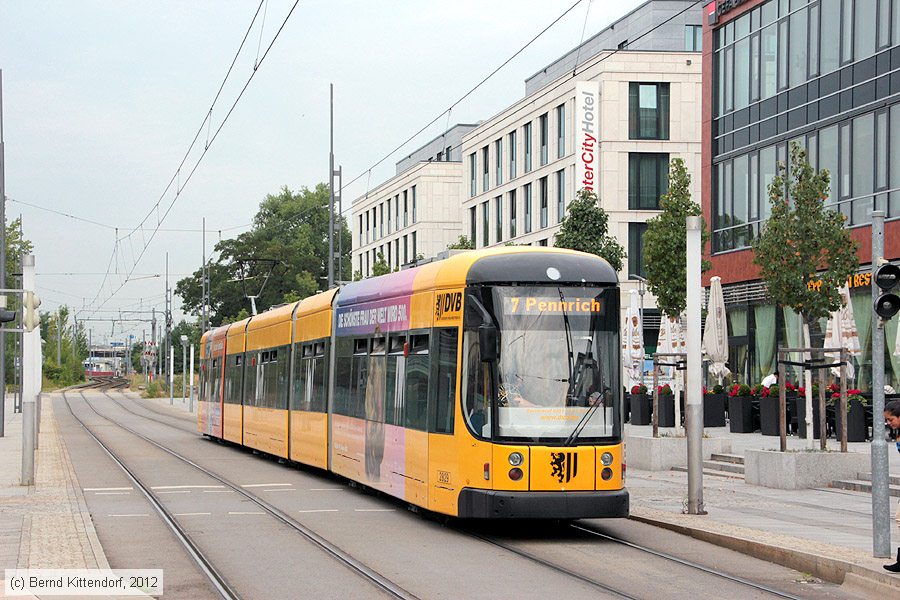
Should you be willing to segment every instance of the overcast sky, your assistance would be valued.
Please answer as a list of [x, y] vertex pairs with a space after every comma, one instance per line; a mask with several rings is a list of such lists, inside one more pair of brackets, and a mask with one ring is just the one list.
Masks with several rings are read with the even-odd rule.
[[[3, 127], [8, 220], [23, 215], [25, 236], [34, 243], [42, 309], [53, 310], [61, 304], [109, 309], [163, 308], [165, 261], [168, 252], [171, 284], [201, 265], [202, 237], [198, 232], [159, 231], [136, 266], [135, 262], [158, 223], [156, 210], [141, 231], [116, 244], [115, 239], [135, 228], [161, 198], [159, 219], [175, 197], [174, 187], [164, 194], [209, 108], [260, 2], [256, 1], [78, 1], [0, 0], [0, 67], [3, 79]], [[199, 230], [206, 216], [208, 253], [220, 235], [230, 238], [248, 227], [261, 199], [286, 185], [293, 190], [327, 181], [329, 141], [328, 118], [329, 82], [335, 87], [335, 156], [349, 182], [438, 115], [574, 4], [575, 0], [417, 1], [301, 0], [190, 181], [183, 184], [207, 143], [206, 127], [177, 179], [184, 187], [160, 228]], [[344, 192], [345, 204], [393, 175], [395, 162], [454, 123], [487, 119], [523, 96], [525, 79], [575, 46], [633, 8], [644, 0], [585, 0], [482, 87], [409, 144]], [[293, 5], [293, 0], [267, 0], [259, 14], [211, 117], [210, 137], [214, 133]], [[95, 341], [149, 333], [149, 324], [91, 322]], [[96, 225], [32, 208], [25, 202], [95, 221]], [[112, 312], [98, 312], [94, 318], [113, 318]]]

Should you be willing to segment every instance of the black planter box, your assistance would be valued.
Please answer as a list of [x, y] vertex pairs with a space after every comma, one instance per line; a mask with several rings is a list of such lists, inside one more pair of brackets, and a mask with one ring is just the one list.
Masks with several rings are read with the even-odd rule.
[[762, 435], [773, 436], [780, 436], [779, 425], [779, 399], [777, 398], [764, 398], [760, 399], [760, 428]]
[[796, 392], [788, 392], [786, 395], [786, 426], [788, 433], [796, 433], [798, 430], [798, 425], [797, 414], [795, 404], [797, 396]]
[[[805, 414], [805, 396], [798, 396], [795, 400], [795, 409], [798, 427], [798, 436], [802, 439], [806, 439], [807, 435], [806, 431]], [[819, 439], [820, 435], [819, 410], [819, 401], [818, 397], [813, 397], [813, 435], [814, 439]]]
[[705, 394], [703, 397], [703, 411], [704, 427], [724, 427], [726, 424], [726, 419], [725, 408], [727, 395], [723, 393], [721, 394]]
[[630, 421], [632, 425], [647, 425], [651, 424], [652, 400], [648, 394], [629, 394], [630, 410]]
[[675, 427], [675, 415], [674, 394], [669, 395], [662, 395], [658, 396], [658, 407], [659, 411], [658, 422], [659, 427]]
[[734, 433], [751, 433], [756, 430], [753, 416], [752, 398], [743, 396], [733, 396], [728, 398], [728, 410], [730, 431]]
[[[862, 442], [868, 440], [868, 426], [866, 410], [864, 405], [857, 400], [849, 401], [849, 411], [847, 415], [847, 442]], [[835, 430], [837, 439], [840, 439], [840, 430], [842, 418], [841, 411], [836, 409], [836, 416], [835, 420], [836, 426]]]

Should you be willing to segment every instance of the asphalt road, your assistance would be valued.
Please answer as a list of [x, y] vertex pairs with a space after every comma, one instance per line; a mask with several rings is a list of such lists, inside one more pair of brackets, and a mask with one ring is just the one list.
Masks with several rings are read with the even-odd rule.
[[[146, 401], [89, 391], [84, 395], [68, 394], [72, 409], [156, 495], [243, 598], [370, 598], [386, 594], [237, 492], [92, 412], [87, 402], [105, 416], [156, 441], [268, 502], [418, 598], [688, 598], [772, 598], [777, 596], [566, 525], [530, 522], [476, 524], [440, 519], [413, 512], [397, 500], [368, 493], [322, 471], [300, 468], [200, 437], [188, 415]], [[113, 568], [164, 568], [166, 598], [213, 598], [217, 595], [148, 502], [71, 416], [61, 397], [55, 396], [55, 412], [104, 550]], [[839, 586], [810, 580], [806, 575], [671, 532], [628, 520], [589, 520], [579, 525], [805, 599], [858, 598]]]

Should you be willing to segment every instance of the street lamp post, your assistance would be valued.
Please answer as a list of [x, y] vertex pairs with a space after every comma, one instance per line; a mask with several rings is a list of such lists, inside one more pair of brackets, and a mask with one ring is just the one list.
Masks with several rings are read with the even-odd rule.
[[[647, 280], [641, 276], [636, 274], [629, 274], [629, 280], [634, 280], [638, 281], [639, 287], [638, 292], [640, 300], [640, 332], [642, 347], [643, 347], [645, 338], [644, 335], [644, 297]], [[644, 384], [644, 365], [642, 359], [641, 370], [641, 383]]]
[[180, 339], [183, 351], [182, 362], [182, 400], [184, 400], [186, 396], [186, 358], [188, 339], [187, 335], [181, 335]]

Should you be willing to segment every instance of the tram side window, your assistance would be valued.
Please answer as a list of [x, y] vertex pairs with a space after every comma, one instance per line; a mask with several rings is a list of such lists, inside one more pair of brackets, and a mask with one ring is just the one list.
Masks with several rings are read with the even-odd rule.
[[386, 341], [384, 337], [378, 337], [372, 340], [371, 349], [368, 362], [366, 381], [364, 385], [364, 417], [370, 421], [383, 423], [385, 419], [385, 379]]
[[353, 350], [353, 344], [354, 340], [351, 338], [337, 338], [336, 343], [336, 361], [334, 411], [335, 414], [347, 415], [349, 399], [351, 394], [351, 381]]
[[476, 331], [466, 331], [464, 336], [463, 351], [465, 371], [463, 375], [465, 384], [464, 388], [463, 413], [470, 428], [476, 435], [490, 437], [490, 407], [485, 392], [489, 385], [490, 370], [487, 364], [482, 362], [478, 342], [478, 336]]
[[211, 397], [211, 401], [217, 403], [221, 401], [222, 397], [222, 382], [221, 375], [222, 366], [221, 359], [212, 359]]
[[326, 407], [327, 391], [326, 387], [327, 383], [326, 366], [327, 346], [325, 341], [315, 342], [312, 372], [312, 383], [308, 410], [316, 412], [326, 412]]
[[429, 430], [438, 433], [453, 433], [454, 421], [454, 411], [456, 396], [456, 377], [458, 346], [458, 329], [438, 329], [435, 344], [436, 358], [435, 395], [434, 420]]
[[405, 367], [404, 346], [406, 342], [405, 333], [389, 337], [388, 354], [386, 363], [385, 423], [403, 426], [403, 397], [405, 374]]
[[261, 367], [260, 362], [261, 355], [256, 352], [247, 352], [244, 359], [247, 365], [244, 378], [244, 392], [243, 397], [245, 406], [259, 406], [258, 397], [258, 386], [259, 372]]
[[309, 403], [307, 386], [308, 382], [307, 371], [309, 358], [312, 354], [313, 348], [313, 344], [294, 344], [293, 387], [290, 408], [292, 410], [308, 410]]
[[353, 348], [350, 397], [347, 408], [347, 415], [354, 417], [361, 418], [365, 415], [364, 410], [366, 387], [368, 376], [368, 352], [370, 339], [366, 338], [359, 338], [353, 340]]
[[207, 401], [207, 390], [208, 386], [207, 382], [208, 376], [209, 363], [208, 359], [201, 359], [200, 383], [199, 396], [200, 401]]
[[275, 403], [272, 407], [282, 410], [286, 410], [288, 406], [289, 395], [290, 357], [290, 346], [281, 346], [276, 351], [275, 362], [272, 366], [276, 373]]
[[409, 354], [406, 361], [405, 411], [404, 427], [426, 431], [427, 417], [429, 374], [429, 336], [425, 334], [410, 335]]
[[226, 357], [225, 372], [225, 391], [224, 402], [231, 404], [241, 404], [241, 392], [243, 364], [243, 355], [232, 355]]

